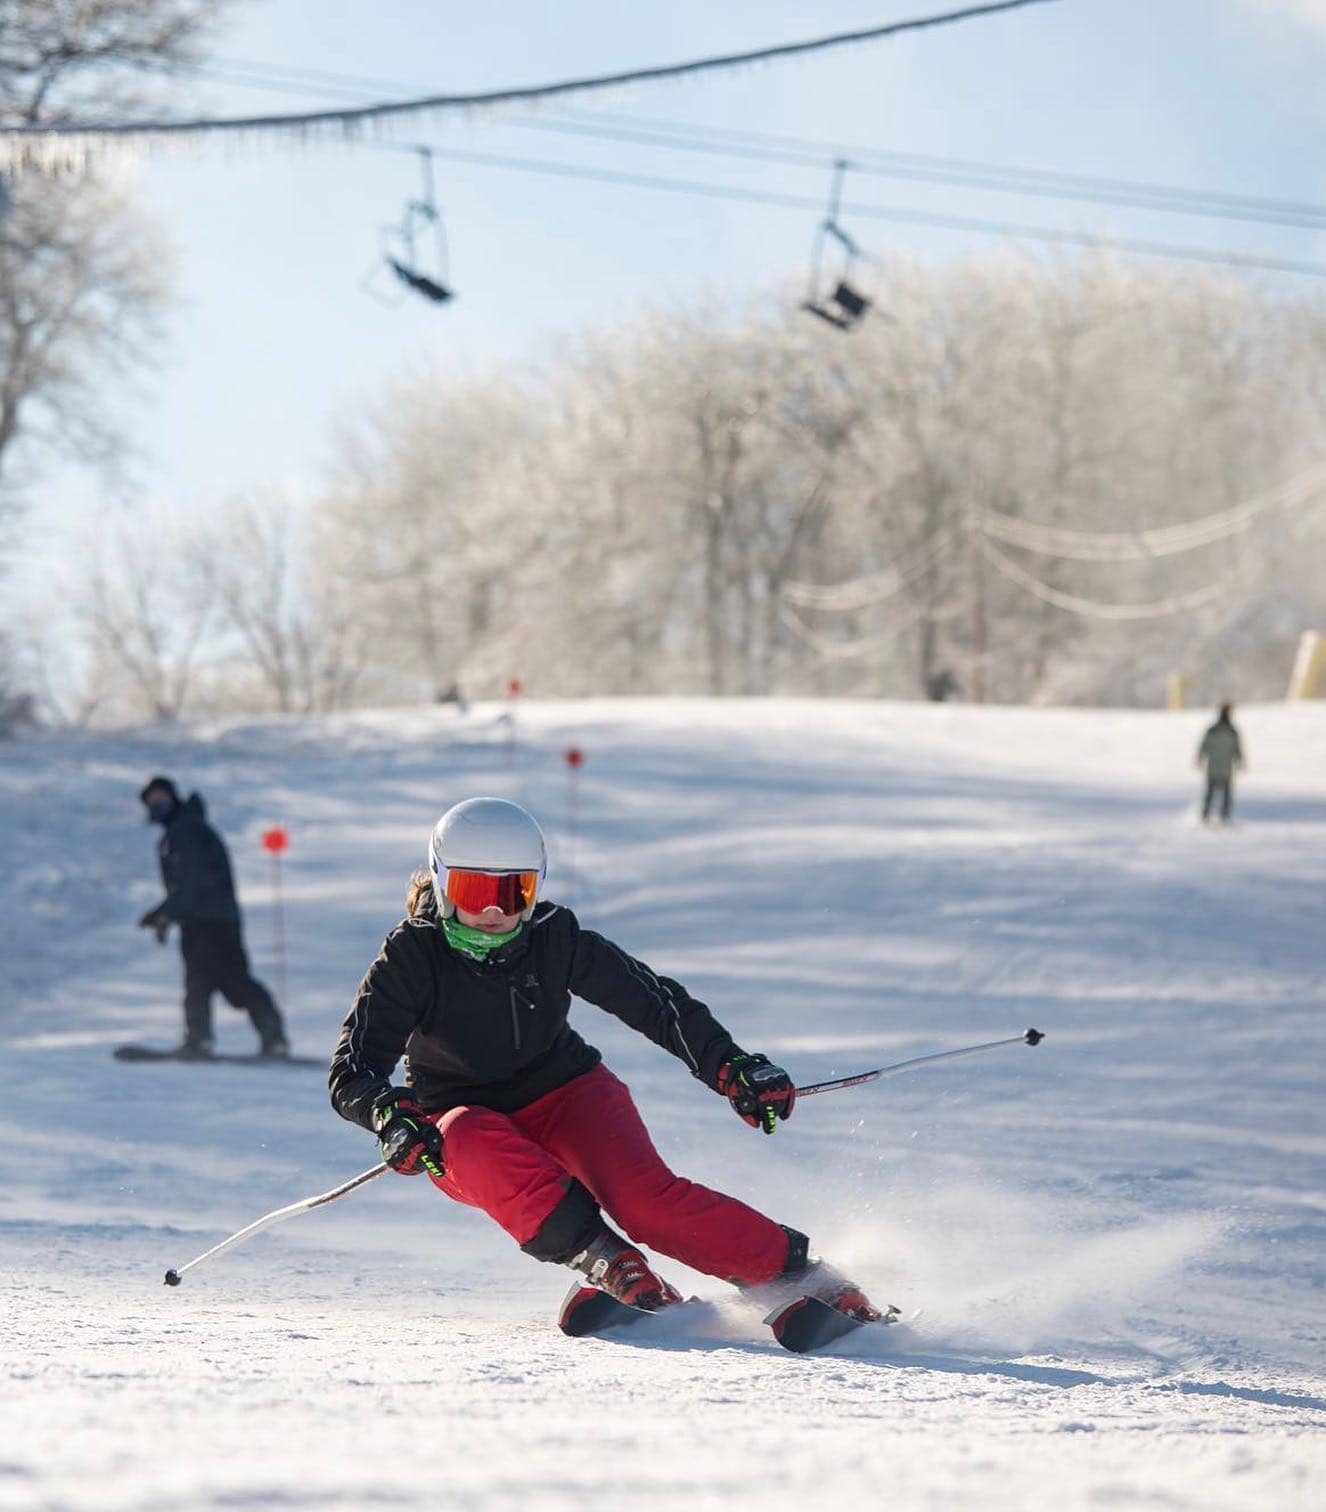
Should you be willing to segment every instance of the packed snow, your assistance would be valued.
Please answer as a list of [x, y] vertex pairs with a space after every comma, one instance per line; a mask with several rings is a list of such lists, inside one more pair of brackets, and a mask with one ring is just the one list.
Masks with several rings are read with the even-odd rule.
[[[1229, 829], [1198, 823], [1193, 753], [1208, 715], [835, 702], [664, 700], [448, 708], [36, 738], [0, 748], [3, 1101], [0, 1108], [0, 1508], [350, 1508], [699, 1509], [757, 1502], [781, 1507], [1303, 1509], [1326, 1506], [1326, 704], [1240, 709], [1250, 767]], [[566, 1340], [553, 1322], [570, 1274], [529, 1260], [484, 1217], [394, 1174], [267, 1232], [163, 1288], [162, 1275], [267, 1211], [334, 1186], [377, 1161], [372, 1138], [333, 1114], [318, 1070], [114, 1062], [116, 1043], [179, 1037], [179, 959], [133, 925], [158, 895], [153, 842], [135, 793], [155, 770], [201, 791], [233, 850], [255, 968], [275, 986], [269, 823], [286, 824], [287, 1007], [296, 1051], [325, 1056], [443, 807], [480, 791], [519, 799], [546, 823], [554, 856], [547, 894], [707, 1000], [744, 1046], [771, 1054], [804, 1083], [1038, 1027], [1048, 1038], [804, 1101], [772, 1140], [746, 1128], [675, 1060], [587, 1004], [574, 1021], [631, 1085], [667, 1159], [796, 1226], [907, 1321], [802, 1359], [785, 1353], [729, 1287], [667, 1263], [664, 1273], [711, 1304], [607, 1339]], [[220, 1047], [250, 1049], [248, 1020], [217, 1003]]]

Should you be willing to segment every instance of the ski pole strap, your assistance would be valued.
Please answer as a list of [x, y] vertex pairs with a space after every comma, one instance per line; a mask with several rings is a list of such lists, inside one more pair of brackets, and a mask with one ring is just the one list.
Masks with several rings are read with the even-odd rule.
[[329, 1191], [297, 1202], [263, 1216], [180, 1267], [166, 1270], [164, 1284], [178, 1287], [185, 1272], [251, 1237], [271, 1225], [336, 1200], [390, 1169], [384, 1161]]
[[1007, 1046], [1022, 1044], [1037, 1046], [1045, 1036], [1040, 1030], [1030, 1028], [1020, 1035], [949, 1051], [932, 1053], [854, 1075], [795, 1088], [798, 1098], [851, 1087], [905, 1072], [922, 1065], [964, 1057]]

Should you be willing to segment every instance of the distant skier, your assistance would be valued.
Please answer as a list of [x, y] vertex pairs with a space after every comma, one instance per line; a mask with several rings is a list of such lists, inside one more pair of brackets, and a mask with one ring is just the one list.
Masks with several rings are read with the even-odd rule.
[[[652, 1312], [680, 1299], [634, 1245], [608, 1225], [604, 1210], [634, 1239], [703, 1272], [746, 1286], [815, 1294], [851, 1316], [871, 1322], [881, 1316], [857, 1288], [808, 1253], [808, 1238], [728, 1196], [673, 1174], [657, 1153], [627, 1088], [566, 1021], [573, 993], [612, 1014], [682, 1060], [693, 1076], [729, 1100], [744, 1122], [769, 1134], [792, 1113], [796, 1092], [787, 1072], [763, 1055], [743, 1052], [704, 1005], [602, 936], [583, 928], [569, 909], [537, 898], [547, 864], [543, 837], [536, 820], [517, 804], [477, 797], [447, 810], [432, 832], [429, 871], [414, 874], [405, 919], [392, 931], [358, 990], [331, 1063], [330, 1090], [335, 1110], [378, 1135], [382, 1157], [400, 1174], [426, 1173], [444, 1194], [489, 1213], [533, 1259], [567, 1265], [618, 1300]], [[393, 1085], [390, 1078], [405, 1053], [407, 1086]]]
[[1233, 777], [1236, 769], [1243, 769], [1245, 765], [1240, 735], [1232, 722], [1232, 705], [1227, 702], [1220, 706], [1217, 720], [1205, 731], [1195, 762], [1199, 770], [1205, 767], [1206, 783], [1201, 812], [1203, 822], [1208, 822], [1217, 797], [1220, 802], [1220, 817], [1225, 823], [1230, 820], [1232, 808]]
[[241, 920], [227, 850], [220, 836], [206, 821], [203, 801], [197, 793], [182, 801], [172, 780], [164, 776], [153, 776], [139, 793], [150, 822], [163, 826], [158, 855], [167, 897], [140, 917], [139, 926], [153, 931], [163, 944], [172, 923], [178, 925], [185, 976], [185, 1037], [177, 1053], [184, 1058], [205, 1058], [213, 1054], [212, 994], [219, 991], [232, 1006], [247, 1012], [260, 1038], [262, 1056], [287, 1057], [289, 1050], [282, 1018], [268, 990], [252, 976], [242, 940]]

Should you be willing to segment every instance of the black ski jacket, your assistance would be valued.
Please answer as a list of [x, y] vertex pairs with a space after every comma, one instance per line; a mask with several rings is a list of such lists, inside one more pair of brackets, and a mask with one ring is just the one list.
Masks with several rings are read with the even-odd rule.
[[207, 823], [201, 795], [195, 793], [180, 805], [165, 827], [157, 849], [166, 896], [159, 908], [174, 922], [219, 922], [239, 924], [240, 917], [227, 850], [219, 834]]
[[608, 1011], [682, 1060], [698, 1079], [715, 1088], [718, 1069], [737, 1049], [729, 1033], [677, 982], [658, 975], [598, 933], [582, 928], [570, 909], [542, 901], [516, 937], [481, 963], [451, 948], [442, 932], [432, 897], [426, 895], [421, 911], [394, 928], [361, 984], [335, 1050], [329, 1080], [332, 1104], [343, 1117], [371, 1129], [373, 1101], [389, 1087], [397, 1062], [406, 1055], [406, 1082], [427, 1111], [437, 1112], [468, 1103], [510, 1113], [598, 1065], [602, 1056], [567, 1023], [573, 994]]

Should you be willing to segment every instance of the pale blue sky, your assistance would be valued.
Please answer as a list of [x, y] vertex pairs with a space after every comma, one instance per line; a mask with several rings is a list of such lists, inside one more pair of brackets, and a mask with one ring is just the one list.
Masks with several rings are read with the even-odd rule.
[[[108, 507], [207, 508], [246, 488], [271, 482], [309, 493], [334, 465], [333, 426], [413, 365], [459, 375], [539, 353], [564, 330], [631, 319], [645, 302], [665, 305], [805, 276], [815, 215], [542, 177], [471, 165], [438, 163], [458, 301], [440, 310], [414, 299], [388, 310], [360, 290], [379, 232], [416, 188], [417, 164], [404, 154], [293, 141], [250, 146], [216, 145], [149, 156], [135, 171], [143, 199], [177, 245], [179, 306], [171, 317], [165, 364], [132, 411], [133, 464], [127, 489], [71, 468], [50, 473], [34, 494], [29, 550], [45, 555], [83, 538], [90, 516]], [[1259, 195], [1324, 201], [1326, 0], [1063, 0], [950, 27], [727, 74], [578, 98], [567, 106], [801, 135], [837, 142]], [[214, 47], [219, 56], [397, 81], [410, 91], [473, 90], [731, 51], [944, 10], [944, 0], [751, 0], [719, 6], [708, 0], [631, 7], [580, 0], [479, 7], [424, 0], [244, 0]], [[1326, 261], [1322, 234], [863, 178], [850, 185], [848, 199]], [[498, 115], [408, 132], [443, 145], [820, 196], [828, 185], [823, 172], [560, 136]], [[990, 238], [870, 220], [854, 227], [868, 248], [945, 259], [980, 255]], [[207, 82], [195, 103], [218, 112], [311, 108], [313, 98]]]

